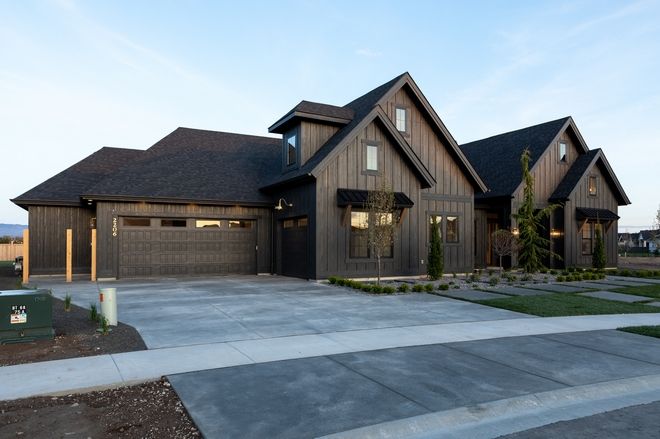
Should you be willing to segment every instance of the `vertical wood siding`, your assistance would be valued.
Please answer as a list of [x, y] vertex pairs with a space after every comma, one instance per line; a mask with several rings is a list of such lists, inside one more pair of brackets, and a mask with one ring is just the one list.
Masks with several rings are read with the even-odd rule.
[[340, 129], [335, 126], [310, 122], [306, 121], [302, 121], [300, 127], [301, 165], [307, 162], [327, 141], [331, 137]]
[[257, 224], [257, 272], [271, 273], [271, 237], [272, 209], [260, 207], [230, 206], [212, 206], [192, 204], [168, 204], [137, 202], [98, 202], [97, 207], [97, 264], [98, 277], [107, 277], [112, 278], [118, 276], [119, 236], [112, 236], [112, 227], [113, 217], [130, 216], [142, 216], [166, 218], [217, 218], [240, 219], [255, 219]]
[[[603, 173], [596, 164], [584, 174], [572, 195], [571, 200], [566, 203], [565, 214], [565, 262], [567, 267], [573, 266], [590, 267], [592, 262], [592, 255], [582, 255], [581, 248], [581, 235], [579, 231], [579, 223], [576, 218], [575, 209], [581, 207], [607, 209], [618, 214], [618, 204], [614, 194], [605, 180]], [[608, 267], [614, 267], [618, 264], [617, 241], [617, 222], [613, 222], [608, 232], [604, 232], [605, 247]], [[588, 195], [588, 179], [590, 175], [598, 177], [598, 189], [596, 197]]]
[[94, 211], [85, 208], [77, 207], [43, 206], [29, 206], [30, 252], [30, 272], [35, 275], [46, 274], [65, 274], [66, 266], [66, 229], [71, 228], [73, 232], [73, 254], [72, 266], [74, 274], [89, 273], [91, 269], [91, 232], [90, 223]]

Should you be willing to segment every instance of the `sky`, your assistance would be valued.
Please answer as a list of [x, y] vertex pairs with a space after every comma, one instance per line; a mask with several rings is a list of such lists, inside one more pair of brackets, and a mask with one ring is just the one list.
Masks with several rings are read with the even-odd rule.
[[268, 136], [267, 128], [302, 99], [341, 105], [408, 70], [459, 144], [571, 115], [590, 148], [602, 148], [633, 204], [619, 209], [619, 231], [634, 231], [650, 226], [660, 203], [658, 186], [660, 124], [660, 1], [408, 1], [194, 1], [0, 1], [0, 151], [4, 166], [0, 172], [0, 223], [27, 223], [27, 212], [8, 201], [104, 146], [146, 149], [179, 126]]

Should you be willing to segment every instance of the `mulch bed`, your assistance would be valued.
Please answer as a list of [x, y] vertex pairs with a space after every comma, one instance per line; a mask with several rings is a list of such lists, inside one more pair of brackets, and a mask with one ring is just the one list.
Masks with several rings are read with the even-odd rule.
[[202, 437], [197, 429], [168, 381], [162, 380], [134, 386], [56, 397], [38, 397], [12, 401], [0, 402], [0, 437], [5, 438], [13, 437], [42, 439], [61, 438], [179, 438], [184, 439]]

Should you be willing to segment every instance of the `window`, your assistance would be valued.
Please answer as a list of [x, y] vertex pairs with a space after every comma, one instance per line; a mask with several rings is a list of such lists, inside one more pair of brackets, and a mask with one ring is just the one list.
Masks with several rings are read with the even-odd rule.
[[351, 258], [369, 258], [368, 239], [368, 212], [351, 212], [350, 250], [349, 254]]
[[294, 165], [297, 161], [297, 151], [298, 147], [297, 142], [297, 137], [296, 132], [285, 137], [285, 143], [286, 165], [289, 166]]
[[446, 216], [446, 243], [455, 243], [459, 242], [459, 220], [457, 216]]
[[406, 133], [407, 131], [407, 108], [397, 107], [395, 110], [395, 126], [398, 131]]
[[292, 228], [295, 227], [295, 220], [293, 219], [283, 220], [283, 228], [286, 229]]
[[184, 219], [161, 219], [161, 227], [186, 227], [188, 222]]
[[[433, 217], [435, 217], [436, 223], [436, 227], [437, 227], [441, 242], [443, 238], [442, 227], [442, 221], [443, 217], [440, 215], [433, 215], [429, 217], [430, 232], [432, 232], [431, 228], [433, 224]], [[430, 240], [430, 233], [429, 235], [429, 242]]]
[[378, 171], [378, 146], [374, 145], [370, 145], [366, 145], [367, 152], [367, 156], [366, 171]]
[[136, 218], [124, 217], [123, 220], [123, 226], [132, 227], [149, 227], [150, 225], [150, 218]]
[[567, 162], [567, 146], [565, 142], [560, 142], [559, 145], [558, 149], [559, 161], [562, 162]]
[[306, 217], [302, 218], [299, 218], [297, 222], [298, 227], [307, 227], [308, 223], [308, 218]]
[[594, 223], [587, 222], [582, 228], [581, 245], [582, 255], [591, 255], [593, 248], [593, 235]]
[[198, 228], [218, 228], [222, 227], [222, 221], [220, 220], [205, 220], [199, 219], [195, 221], [195, 227]]
[[229, 220], [228, 223], [229, 228], [238, 228], [251, 229], [252, 227], [252, 221], [238, 220]]
[[597, 177], [593, 176], [589, 176], [588, 179], [588, 194], [591, 196], [596, 196], [597, 194]]

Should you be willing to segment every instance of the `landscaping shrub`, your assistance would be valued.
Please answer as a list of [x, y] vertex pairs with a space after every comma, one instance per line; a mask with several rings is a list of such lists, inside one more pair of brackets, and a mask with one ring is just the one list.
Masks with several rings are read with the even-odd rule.
[[371, 285], [371, 292], [375, 294], [382, 294], [383, 292], [383, 287], [379, 285]]
[[432, 292], [434, 289], [434, 285], [431, 283], [426, 283], [428, 284], [424, 285], [424, 290], [427, 292]]
[[447, 291], [449, 289], [449, 285], [447, 284], [441, 284], [438, 286], [438, 290], [445, 291]]
[[[470, 275], [470, 281], [473, 282], [478, 282], [480, 280], [480, 276], [478, 274], [474, 273]], [[476, 271], [479, 272], [479, 271], [480, 270]]]
[[498, 284], [499, 283], [499, 279], [495, 276], [491, 276], [489, 280], [489, 284], [492, 286], [494, 286]]
[[601, 231], [600, 228], [596, 228], [595, 233], [595, 241], [593, 253], [592, 258], [592, 267], [598, 269], [602, 269], [605, 267], [606, 263], [605, 249]]
[[556, 277], [556, 281], [559, 282], [565, 282], [566, 278], [564, 277], [566, 276], [560, 275]]
[[546, 268], [542, 268], [538, 271], [542, 274], [546, 274], [548, 273], [548, 269]]
[[383, 286], [382, 289], [382, 293], [385, 294], [393, 294], [397, 291], [396, 290], [393, 286], [389, 286]]
[[95, 322], [98, 321], [99, 316], [96, 304], [94, 303], [90, 303], [90, 320]]
[[408, 284], [404, 283], [402, 284], [400, 284], [397, 289], [398, 289], [399, 292], [405, 293], [409, 292], [410, 288]]
[[424, 286], [421, 284], [417, 284], [417, 283], [413, 285], [412, 290], [414, 292], [423, 292], [424, 290]]
[[442, 277], [444, 269], [444, 259], [442, 242], [440, 236], [438, 224], [437, 224], [435, 214], [431, 218], [431, 234], [429, 247], [427, 271], [429, 279], [436, 280]]
[[366, 284], [362, 284], [360, 289], [364, 292], [372, 292], [371, 285]]
[[333, 285], [337, 284], [338, 278], [339, 277], [333, 276], [329, 276], [328, 279], [329, 284]]
[[524, 281], [529, 281], [533, 279], [533, 276], [531, 274], [527, 273], [526, 274], [522, 276], [521, 280]]
[[69, 312], [71, 308], [71, 304], [72, 298], [70, 294], [68, 292], [65, 296], [64, 303], [64, 308], [65, 312]]
[[567, 270], [570, 273], [574, 273], [576, 271], [576, 267], [568, 267]]

